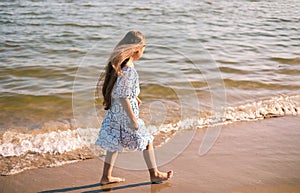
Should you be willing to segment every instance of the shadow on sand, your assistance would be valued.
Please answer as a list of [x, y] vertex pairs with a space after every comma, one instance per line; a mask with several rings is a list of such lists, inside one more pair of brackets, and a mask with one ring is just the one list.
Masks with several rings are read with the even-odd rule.
[[[49, 190], [38, 192], [41, 193], [49, 193], [66, 192], [78, 190], [80, 190], [84, 193], [90, 193], [107, 192], [121, 190], [133, 188], [143, 186], [151, 186], [151, 193], [157, 193], [161, 191], [163, 189], [168, 187], [172, 187], [172, 186], [169, 182], [157, 184], [154, 184], [150, 182], [140, 182], [142, 183], [138, 183], [125, 185], [118, 186], [118, 184], [116, 183], [114, 184], [102, 185], [99, 183], [81, 186], [66, 188]], [[95, 187], [100, 187], [94, 190], [84, 191], [84, 189], [97, 188]]]

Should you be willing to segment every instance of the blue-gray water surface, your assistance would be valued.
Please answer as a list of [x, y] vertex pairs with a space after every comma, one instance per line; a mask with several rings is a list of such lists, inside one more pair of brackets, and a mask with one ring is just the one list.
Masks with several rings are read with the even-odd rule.
[[[280, 95], [298, 95], [300, 90], [300, 14], [300, 1], [294, 0], [250, 0], [190, 1], [168, 0], [132, 1], [128, 2], [122, 1], [53, 0], [33, 1], [0, 1], [0, 110], [0, 128], [38, 128], [46, 121], [69, 119], [73, 117], [72, 98], [74, 92], [91, 94], [99, 75], [105, 66], [109, 53], [115, 45], [129, 30], [134, 29], [141, 31], [147, 39], [147, 46], [143, 56], [135, 65], [139, 73], [142, 90], [141, 97], [146, 102], [161, 99], [175, 100], [178, 90], [194, 90], [199, 100], [201, 110], [209, 109], [212, 89], [223, 89], [226, 93], [226, 104], [234, 105]], [[218, 83], [218, 88], [214, 87], [213, 83]]]

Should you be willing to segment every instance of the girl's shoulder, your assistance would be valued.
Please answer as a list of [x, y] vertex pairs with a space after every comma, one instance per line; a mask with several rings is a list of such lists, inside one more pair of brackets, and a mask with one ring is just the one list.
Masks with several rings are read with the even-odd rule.
[[122, 69], [122, 71], [130, 71], [134, 70], [134, 67], [132, 66], [124, 66]]
[[128, 74], [137, 74], [137, 73], [134, 67], [132, 66], [124, 66], [122, 69], [122, 73], [125, 74], [123, 73]]
[[126, 66], [122, 68], [122, 72], [121, 73], [120, 78], [131, 79], [136, 79], [134, 78], [138, 77], [138, 75], [136, 71], [133, 66]]

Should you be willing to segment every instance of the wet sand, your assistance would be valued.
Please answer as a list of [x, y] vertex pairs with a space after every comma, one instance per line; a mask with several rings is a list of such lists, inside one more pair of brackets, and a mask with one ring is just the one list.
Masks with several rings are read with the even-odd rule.
[[126, 178], [126, 182], [122, 183], [100, 186], [99, 181], [102, 169], [103, 163], [100, 159], [92, 159], [59, 167], [37, 169], [26, 171], [22, 173], [10, 176], [0, 176], [0, 193], [27, 192], [102, 192], [106, 191], [119, 192], [198, 192], [213, 193], [217, 192], [236, 193], [246, 192], [279, 193], [295, 193], [300, 192], [300, 116], [296, 117], [286, 117], [274, 118], [252, 122], [241, 122], [225, 126], [223, 126], [220, 136], [211, 150], [203, 156], [199, 156], [198, 150], [205, 130], [198, 130], [191, 143], [180, 155], [169, 163], [159, 168], [163, 170], [173, 169], [176, 172], [173, 178], [167, 182], [160, 184], [150, 184], [147, 171], [136, 171], [117, 168], [113, 171], [114, 175]]

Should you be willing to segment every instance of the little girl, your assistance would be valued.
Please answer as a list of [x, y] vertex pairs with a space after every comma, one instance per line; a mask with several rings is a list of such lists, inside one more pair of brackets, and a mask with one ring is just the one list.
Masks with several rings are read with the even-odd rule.
[[117, 45], [114, 49], [109, 59], [105, 72], [104, 82], [102, 86], [102, 92], [104, 99], [103, 103], [107, 111], [101, 126], [96, 144], [105, 150], [106, 150], [106, 154], [102, 177], [100, 182], [102, 185], [112, 183], [125, 181], [125, 178], [112, 177], [112, 171], [118, 152], [122, 152], [124, 147], [125, 149], [143, 151], [143, 155], [149, 171], [151, 182], [156, 183], [167, 180], [173, 176], [173, 171], [166, 172], [161, 172], [157, 169], [153, 147], [153, 137], [146, 128], [144, 122], [139, 117], [139, 108], [141, 101], [138, 97], [140, 91], [139, 84], [138, 75], [134, 67], [133, 60], [137, 60], [142, 56], [146, 43], [145, 37], [138, 31], [129, 31], [121, 41]]

